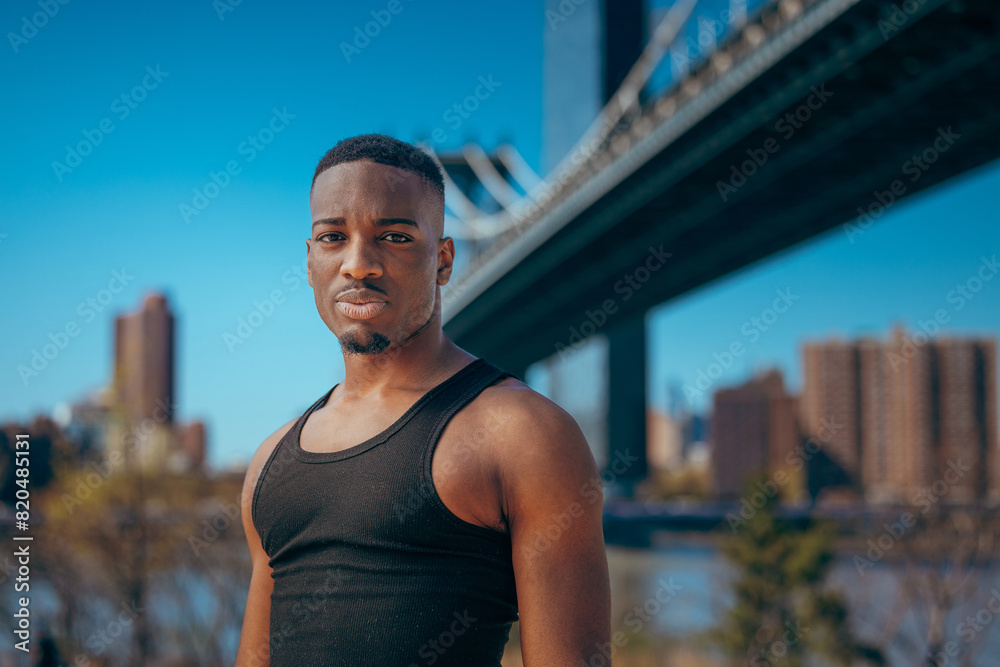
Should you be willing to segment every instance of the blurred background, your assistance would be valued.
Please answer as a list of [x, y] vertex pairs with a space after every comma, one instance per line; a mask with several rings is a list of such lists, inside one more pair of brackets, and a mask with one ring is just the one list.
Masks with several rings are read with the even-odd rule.
[[[342, 137], [377, 131], [423, 146], [447, 171], [447, 233], [457, 240], [457, 273], [443, 292], [444, 331], [461, 347], [514, 373], [575, 415], [601, 468], [615, 635], [597, 666], [1000, 665], [1000, 447], [998, 443], [997, 334], [1000, 327], [1000, 162], [1000, 8], [991, 0], [525, 0], [489, 3], [407, 0], [341, 3], [186, 0], [154, 6], [122, 1], [12, 0], [3, 4], [6, 158], [0, 165], [4, 324], [0, 331], [0, 507], [1, 665], [230, 665], [235, 657], [251, 568], [238, 509], [245, 466], [261, 441], [344, 378], [340, 346], [317, 315], [305, 274], [309, 182], [318, 159]], [[16, 633], [24, 595], [30, 595], [30, 653]], [[516, 623], [503, 664], [521, 665]], [[15, 552], [27, 544], [31, 555], [25, 572]]]

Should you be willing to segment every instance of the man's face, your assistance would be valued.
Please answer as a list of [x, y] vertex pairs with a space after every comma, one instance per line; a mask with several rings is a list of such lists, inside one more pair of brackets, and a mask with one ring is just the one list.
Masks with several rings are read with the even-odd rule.
[[439, 286], [449, 282], [454, 254], [452, 238], [441, 239], [443, 210], [419, 176], [403, 170], [367, 160], [338, 164], [324, 171], [316, 180], [311, 198], [312, 234], [307, 242], [309, 283], [313, 288], [318, 312], [330, 330], [338, 337], [345, 354], [378, 354], [405, 341], [428, 324], [435, 315]]

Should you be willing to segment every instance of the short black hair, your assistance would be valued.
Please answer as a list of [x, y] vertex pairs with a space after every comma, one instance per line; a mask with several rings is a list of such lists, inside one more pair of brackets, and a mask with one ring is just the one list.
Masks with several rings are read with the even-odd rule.
[[310, 195], [319, 175], [327, 169], [338, 164], [362, 160], [369, 160], [404, 170], [417, 175], [438, 195], [443, 204], [445, 190], [443, 176], [437, 164], [428, 153], [413, 145], [389, 136], [380, 134], [365, 134], [342, 139], [322, 157], [314, 173]]

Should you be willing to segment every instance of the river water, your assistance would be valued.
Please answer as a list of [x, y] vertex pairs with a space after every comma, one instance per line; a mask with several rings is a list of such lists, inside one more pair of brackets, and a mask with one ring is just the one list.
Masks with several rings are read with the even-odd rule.
[[[633, 639], [642, 639], [636, 645], [693, 645], [698, 634], [718, 626], [732, 602], [731, 586], [736, 573], [708, 535], [670, 536], [668, 541], [647, 549], [609, 546], [607, 550], [612, 581], [612, 618], [615, 629], [624, 632], [628, 641], [621, 653], [626, 653]], [[928, 623], [932, 610], [928, 588], [920, 576], [928, 573], [929, 567], [886, 558], [859, 572], [853, 552], [839, 551], [829, 570], [827, 584], [841, 592], [848, 605], [852, 629], [858, 637], [882, 647], [891, 666], [914, 667], [924, 664]], [[951, 642], [951, 655], [940, 656], [938, 666], [1000, 667], [1000, 568], [982, 567], [966, 573], [955, 573], [955, 580], [964, 582], [963, 594], [958, 595], [944, 616], [944, 646]], [[907, 591], [916, 592], [910, 602]]]

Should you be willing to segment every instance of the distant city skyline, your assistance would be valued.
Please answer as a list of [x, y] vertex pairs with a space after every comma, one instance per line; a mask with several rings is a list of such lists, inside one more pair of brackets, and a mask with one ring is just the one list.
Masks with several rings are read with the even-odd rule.
[[[720, 386], [712, 393], [713, 409], [705, 419], [709, 434], [701, 437], [691, 431], [695, 415], [681, 408], [672, 413], [652, 408], [647, 410], [647, 451], [650, 464], [659, 474], [681, 474], [698, 470], [708, 472], [702, 492], [721, 500], [745, 499], [749, 481], [761, 474], [770, 496], [779, 492], [785, 500], [829, 502], [909, 503], [929, 507], [939, 501], [950, 503], [995, 502], [1000, 498], [1000, 462], [997, 336], [973, 337], [946, 335], [935, 337], [897, 327], [887, 335], [805, 341], [799, 351], [804, 363], [804, 386], [800, 393], [787, 391], [781, 370], [770, 366], [741, 384]], [[700, 445], [705, 445], [710, 463], [707, 470], [698, 458]]]

